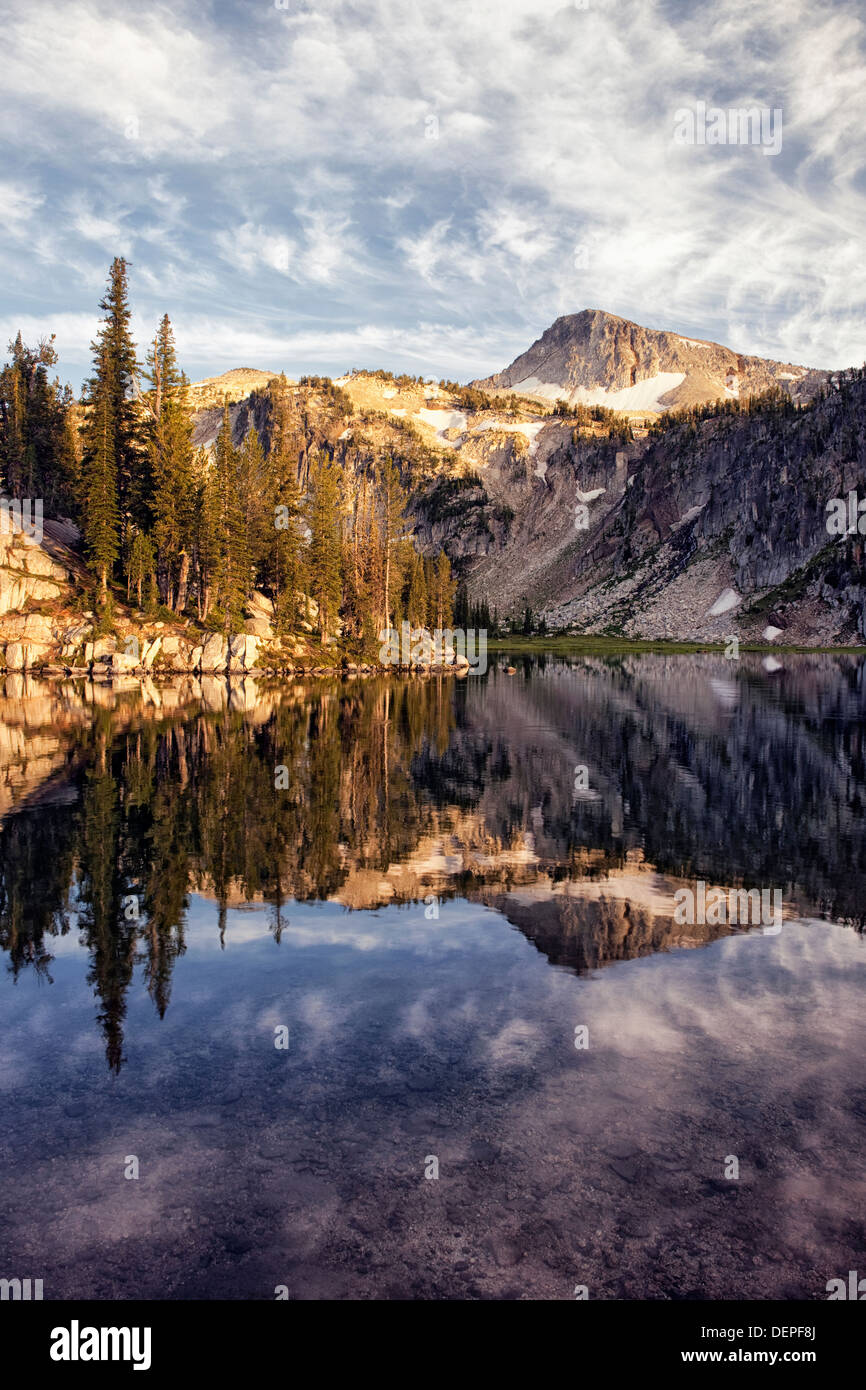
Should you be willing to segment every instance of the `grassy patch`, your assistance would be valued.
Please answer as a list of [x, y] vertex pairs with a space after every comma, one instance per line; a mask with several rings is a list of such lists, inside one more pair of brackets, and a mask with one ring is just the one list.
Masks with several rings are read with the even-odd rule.
[[[548, 654], [621, 654], [643, 652], [674, 654], [723, 653], [726, 647], [724, 642], [703, 642], [630, 639], [607, 635], [577, 635], [545, 637], [517, 637], [488, 639], [488, 651]], [[769, 644], [741, 641], [739, 651], [783, 653], [823, 653], [861, 655], [866, 653], [866, 646], [814, 646]]]

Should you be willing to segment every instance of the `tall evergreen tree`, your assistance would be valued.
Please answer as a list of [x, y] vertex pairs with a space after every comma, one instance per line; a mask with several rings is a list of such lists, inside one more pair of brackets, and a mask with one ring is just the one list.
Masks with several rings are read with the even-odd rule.
[[457, 587], [453, 611], [454, 623], [458, 628], [467, 629], [472, 625], [471, 618], [468, 591], [465, 582], [461, 582]]
[[407, 600], [407, 619], [413, 627], [425, 627], [427, 619], [428, 598], [423, 557], [416, 554], [411, 565], [410, 579]]
[[250, 561], [244, 504], [238, 488], [238, 454], [233, 445], [229, 405], [225, 403], [223, 421], [216, 443], [212, 477], [209, 482], [215, 496], [208, 503], [209, 514], [215, 522], [217, 601], [223, 616], [223, 630], [227, 635], [238, 632], [242, 626], [244, 605], [249, 589]]
[[337, 619], [342, 593], [342, 534], [340, 510], [340, 465], [326, 454], [321, 454], [312, 462], [308, 522], [310, 531], [309, 556], [310, 594], [318, 603], [318, 625], [320, 638], [324, 642], [332, 635]]
[[392, 626], [392, 616], [398, 607], [402, 589], [403, 567], [406, 551], [399, 551], [398, 547], [404, 538], [406, 525], [405, 520], [406, 494], [401, 484], [399, 472], [393, 458], [389, 455], [384, 462], [379, 483], [379, 531], [383, 557], [383, 584], [381, 624], [382, 630]]
[[264, 453], [258, 432], [254, 426], [249, 429], [237, 454], [237, 485], [242, 518], [243, 532], [246, 542], [248, 568], [245, 585], [245, 599], [252, 593], [256, 574], [263, 569], [271, 551], [274, 528], [273, 515], [270, 509], [270, 481]]
[[268, 542], [264, 549], [261, 577], [273, 596], [277, 631], [284, 634], [293, 628], [297, 614], [297, 596], [305, 583], [305, 540], [303, 532], [303, 500], [298, 480], [298, 433], [291, 409], [287, 379], [283, 376], [269, 384], [273, 420], [270, 447], [266, 463], [267, 485], [267, 522]]
[[139, 608], [142, 606], [144, 585], [150, 590], [156, 578], [154, 550], [149, 538], [143, 532], [137, 532], [132, 542], [127, 570], [127, 597], [129, 598], [134, 588]]
[[116, 257], [111, 266], [107, 292], [99, 304], [105, 315], [92, 348], [94, 355], [94, 373], [85, 386], [86, 410], [82, 467], [82, 504], [85, 536], [92, 563], [104, 592], [122, 545], [126, 548], [136, 529], [148, 529], [139, 444], [139, 411], [135, 398], [137, 365], [135, 348], [129, 330], [130, 314], [127, 297], [126, 261]]
[[98, 577], [103, 596], [107, 595], [108, 581], [120, 552], [119, 515], [117, 484], [117, 459], [111, 407], [107, 394], [101, 393], [93, 402], [87, 422], [86, 445], [83, 464], [84, 514], [84, 541], [90, 565]]
[[197, 616], [203, 622], [209, 615], [215, 597], [220, 555], [219, 526], [220, 510], [214, 471], [204, 450], [198, 450], [194, 458], [193, 468], [194, 478], [194, 501], [192, 523], [192, 544], [196, 582]]
[[144, 399], [148, 417], [147, 446], [152, 484], [153, 535], [156, 547], [158, 584], [162, 601], [169, 607], [181, 612], [185, 608], [191, 559], [190, 554], [195, 495], [193, 473], [192, 419], [187, 403], [187, 380], [178, 367], [173, 331], [169, 318], [164, 315], [147, 356], [147, 375], [152, 387]]
[[454, 621], [454, 598], [456, 584], [452, 577], [450, 561], [443, 548], [439, 553], [435, 563], [434, 597], [435, 601], [435, 627], [441, 629], [449, 629]]
[[69, 387], [61, 388], [59, 381], [49, 381], [48, 370], [57, 360], [52, 337], [31, 348], [24, 345], [20, 331], [9, 345], [10, 360], [0, 371], [0, 488], [11, 497], [41, 499], [46, 515], [70, 514], [75, 508], [77, 476], [77, 452], [75, 442], [75, 402]]

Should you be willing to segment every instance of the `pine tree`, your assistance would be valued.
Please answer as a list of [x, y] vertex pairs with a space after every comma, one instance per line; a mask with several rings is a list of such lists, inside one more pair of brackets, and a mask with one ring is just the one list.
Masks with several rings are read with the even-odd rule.
[[362, 653], [372, 655], [378, 650], [380, 643], [378, 636], [384, 604], [384, 558], [374, 481], [366, 469], [361, 475], [351, 500], [352, 522], [351, 545], [347, 556], [346, 569], [351, 576], [353, 633], [357, 638]]
[[141, 532], [137, 532], [131, 543], [127, 577], [127, 597], [133, 588], [136, 592], [138, 607], [142, 606], [143, 587], [147, 583], [149, 590], [155, 580], [155, 559], [153, 547], [148, 537]]
[[68, 384], [59, 395], [59, 405], [62, 413], [56, 424], [55, 466], [51, 470], [58, 486], [58, 492], [54, 496], [49, 485], [44, 491], [46, 510], [58, 516], [78, 517], [82, 487], [81, 456], [81, 408], [75, 398], [71, 388]]
[[462, 581], [457, 587], [453, 610], [455, 626], [464, 630], [472, 626], [467, 586]]
[[442, 630], [451, 628], [454, 618], [454, 597], [456, 586], [455, 582], [452, 578], [450, 561], [444, 550], [440, 550], [436, 560], [435, 583], [435, 627]]
[[34, 350], [24, 345], [20, 331], [8, 347], [11, 359], [0, 371], [0, 489], [12, 497], [41, 499], [46, 515], [58, 515], [72, 511], [75, 505], [78, 463], [74, 429], [75, 403], [69, 387], [61, 388], [59, 381], [49, 381], [48, 369], [58, 361], [52, 338], [40, 340]]
[[305, 582], [303, 522], [303, 501], [298, 480], [298, 435], [290, 404], [288, 383], [282, 374], [279, 380], [268, 383], [273, 415], [271, 443], [266, 462], [267, 496], [265, 521], [267, 536], [262, 565], [262, 579], [274, 599], [276, 630], [282, 635], [293, 630], [297, 615], [297, 596]]
[[379, 536], [383, 554], [383, 611], [381, 617], [381, 629], [388, 629], [392, 624], [392, 616], [398, 606], [402, 589], [402, 578], [405, 553], [398, 552], [397, 547], [404, 537], [406, 524], [405, 519], [406, 495], [402, 487], [398, 470], [392, 457], [388, 456], [383, 464], [379, 485]]
[[120, 551], [116, 450], [111, 407], [107, 393], [102, 393], [93, 403], [87, 425], [87, 441], [83, 467], [84, 509], [84, 541], [90, 564], [98, 578], [103, 596], [107, 595], [108, 581]]
[[26, 374], [27, 370], [26, 351], [19, 331], [15, 340], [8, 345], [13, 361], [4, 367], [0, 384], [0, 415], [2, 419], [2, 446], [3, 488], [10, 496], [22, 496], [26, 464], [26, 401], [27, 393]]
[[344, 641], [353, 643], [361, 650], [365, 650], [372, 635], [372, 613], [364, 573], [364, 551], [362, 537], [366, 504], [366, 476], [357, 481], [351, 474], [342, 473], [340, 508], [344, 521], [342, 528], [342, 596], [339, 610]]
[[227, 635], [238, 632], [242, 625], [244, 604], [248, 594], [250, 572], [248, 538], [246, 532], [243, 502], [238, 490], [238, 455], [233, 445], [229, 406], [225, 403], [222, 426], [216, 442], [212, 484], [214, 495], [208, 499], [208, 508], [215, 525], [217, 601], [223, 616], [223, 630]]
[[263, 450], [257, 430], [253, 426], [247, 433], [237, 456], [237, 483], [246, 549], [247, 572], [244, 595], [247, 599], [253, 590], [255, 574], [263, 568], [272, 546], [273, 516], [269, 507], [269, 479]]
[[309, 560], [310, 594], [317, 600], [319, 635], [324, 644], [335, 628], [342, 595], [342, 532], [340, 512], [340, 468], [338, 463], [324, 453], [312, 462], [308, 523], [310, 529]]
[[220, 554], [219, 531], [220, 510], [215, 475], [204, 450], [199, 450], [195, 456], [193, 465], [194, 483], [194, 503], [192, 521], [192, 544], [196, 581], [197, 615], [200, 621], [204, 621], [208, 616], [212, 607], [217, 580]]
[[303, 522], [303, 501], [297, 480], [290, 475], [280, 472], [280, 480], [272, 490], [272, 511], [274, 536], [271, 553], [265, 567], [265, 574], [269, 576], [274, 605], [277, 630], [282, 633], [291, 631], [296, 624], [298, 597], [306, 582], [305, 545], [301, 529]]
[[423, 557], [416, 554], [411, 570], [407, 601], [407, 617], [410, 624], [413, 628], [424, 627], [426, 623], [428, 602], [427, 589], [425, 579]]
[[99, 304], [105, 315], [93, 346], [95, 375], [85, 384], [86, 411], [82, 468], [82, 503], [85, 537], [91, 561], [104, 593], [122, 545], [132, 536], [134, 526], [145, 530], [147, 521], [138, 434], [138, 408], [133, 398], [137, 367], [135, 348], [130, 335], [125, 260], [117, 257], [112, 264], [107, 293]]
[[152, 484], [153, 535], [156, 544], [158, 583], [162, 601], [170, 608], [181, 611], [185, 608], [190, 566], [190, 548], [195, 500], [193, 468], [192, 420], [187, 404], [187, 381], [178, 366], [172, 326], [167, 315], [162, 319], [147, 357], [147, 376], [152, 386], [144, 401], [148, 414], [147, 446]]

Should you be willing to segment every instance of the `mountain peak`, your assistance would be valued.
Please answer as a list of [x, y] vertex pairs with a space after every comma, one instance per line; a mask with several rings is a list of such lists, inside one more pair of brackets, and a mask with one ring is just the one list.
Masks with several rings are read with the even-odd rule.
[[588, 308], [576, 313], [558, 317], [532, 346], [503, 371], [472, 383], [486, 390], [518, 391], [522, 395], [604, 405], [614, 409], [653, 412], [755, 394], [777, 384], [796, 399], [811, 399], [827, 379], [827, 372], [742, 354], [713, 341], [692, 338], [666, 330], [650, 329], [601, 309]]
[[242, 400], [254, 390], [263, 388], [279, 373], [263, 371], [255, 368], [243, 367], [230, 369], [217, 376], [206, 378], [189, 386], [189, 401], [194, 409], [200, 409], [217, 404], [227, 403], [231, 404]]

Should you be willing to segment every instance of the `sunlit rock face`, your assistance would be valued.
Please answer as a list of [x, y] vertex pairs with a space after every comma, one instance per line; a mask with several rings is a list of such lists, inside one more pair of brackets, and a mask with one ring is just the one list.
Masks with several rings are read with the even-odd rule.
[[473, 383], [481, 388], [513, 390], [546, 398], [606, 405], [614, 409], [661, 410], [756, 394], [775, 384], [796, 399], [811, 399], [828, 380], [828, 372], [741, 354], [719, 344], [670, 332], [650, 329], [604, 311], [590, 309], [560, 318], [524, 353], [500, 373]]
[[[507, 370], [469, 388], [437, 386], [375, 372], [354, 372], [337, 383], [285, 384], [284, 403], [302, 489], [317, 450], [338, 459], [352, 490], [362, 489], [372, 460], [386, 452], [398, 460], [417, 546], [429, 555], [445, 549], [475, 599], [484, 599], [500, 618], [522, 616], [527, 605], [556, 629], [659, 639], [772, 642], [783, 645], [855, 645], [866, 637], [863, 541], [858, 526], [835, 537], [828, 532], [828, 503], [854, 495], [866, 501], [866, 381], [740, 354], [718, 344], [643, 327], [599, 310], [561, 318]], [[254, 427], [266, 446], [274, 431], [275, 383], [230, 405], [235, 444]], [[195, 443], [212, 448], [223, 415], [212, 405], [196, 413]], [[679, 421], [662, 413], [694, 407], [705, 414]], [[263, 615], [249, 614], [250, 633], [265, 632]], [[557, 399], [573, 413], [552, 414]]]
[[[62, 600], [71, 593], [69, 581], [73, 578], [68, 564], [58, 557], [64, 549], [48, 536], [37, 537], [13, 528], [4, 514], [0, 519], [0, 619], [6, 615], [20, 612], [31, 603]], [[3, 627], [4, 633], [13, 629], [8, 617]]]

